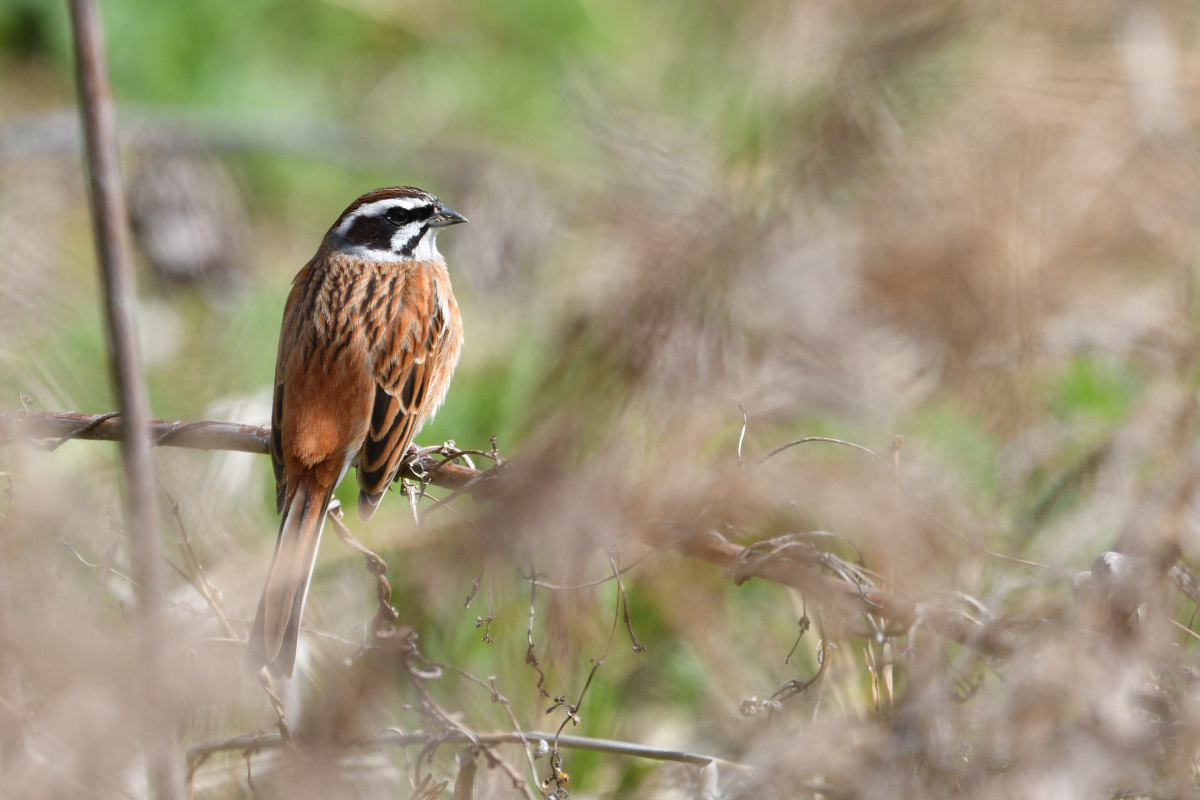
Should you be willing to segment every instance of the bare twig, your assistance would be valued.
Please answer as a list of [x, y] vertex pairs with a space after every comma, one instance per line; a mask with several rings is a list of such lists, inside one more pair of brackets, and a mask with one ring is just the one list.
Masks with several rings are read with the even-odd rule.
[[[121, 441], [125, 438], [125, 423], [120, 414], [112, 413], [93, 415], [70, 412], [22, 412], [0, 414], [0, 444], [20, 441], [54, 439], [53, 443], [43, 445], [52, 450], [73, 439]], [[185, 423], [177, 421], [151, 419], [147, 421], [150, 431], [149, 435], [155, 445], [207, 450], [224, 450], [265, 454], [269, 451], [270, 428], [228, 422], [205, 420]]]
[[[105, 554], [104, 559], [100, 566], [99, 572], [96, 578], [92, 600], [92, 604], [98, 606], [103, 599], [103, 595], [107, 582], [107, 578], [110, 573], [118, 574], [113, 567], [120, 543], [120, 536], [114, 538]], [[79, 553], [75, 550], [77, 557]]]
[[631, 646], [634, 652], [643, 652], [647, 649], [638, 642], [634, 633], [630, 616], [628, 598], [624, 585], [620, 578], [621, 572], [617, 559], [619, 553], [610, 551], [609, 555], [613, 576], [617, 583], [619, 602], [623, 620], [631, 642]]
[[624, 566], [618, 571], [610, 574], [605, 577], [579, 584], [565, 585], [554, 584], [539, 580], [535, 581], [537, 587], [555, 591], [575, 591], [602, 585], [610, 581], [617, 580], [656, 553], [656, 550], [650, 550]]
[[546, 697], [550, 696], [549, 692], [544, 688], [546, 677], [535, 651], [535, 643], [533, 639], [533, 629], [536, 612], [536, 601], [537, 583], [539, 575], [531, 559], [528, 579], [531, 585], [531, 595], [527, 625], [527, 650], [525, 658], [526, 664], [536, 671], [539, 677], [536, 688], [541, 696]]
[[1185, 635], [1196, 640], [1200, 640], [1200, 635], [1175, 620], [1168, 617], [1167, 619], [1169, 623], [1181, 630]]
[[742, 424], [737, 445], [737, 451], [738, 463], [743, 472], [745, 471], [745, 460], [743, 456], [743, 446], [745, 437], [748, 427], [748, 412], [741, 403], [738, 407], [742, 415]]
[[[24, 441], [37, 443], [46, 440], [55, 440], [50, 450], [71, 439], [107, 441], [123, 441], [127, 430], [123, 418], [114, 414], [93, 415], [70, 412], [39, 412], [21, 411], [13, 413], [0, 413], [0, 445]], [[265, 454], [269, 451], [270, 428], [229, 422], [208, 420], [187, 422], [153, 419], [147, 422], [154, 445], [194, 449], [231, 451]], [[400, 476], [418, 480], [427, 475], [430, 483], [444, 488], [462, 489], [470, 482], [491, 474], [452, 463], [446, 464], [425, 454], [419, 454], [405, 464]]]
[[826, 673], [830, 658], [830, 646], [827, 640], [822, 635], [819, 641], [819, 648], [817, 652], [818, 669], [814, 675], [807, 680], [790, 680], [779, 689], [769, 700], [784, 703], [797, 694], [804, 694], [814, 685], [819, 684]]
[[568, 722], [578, 726], [580, 721], [579, 710], [596, 674], [607, 658], [614, 640], [618, 622], [624, 608], [624, 620], [631, 639], [634, 651], [639, 652], [645, 649], [639, 644], [634, 636], [628, 613], [627, 599], [619, 575], [620, 569], [614, 552], [609, 552], [610, 567], [617, 581], [618, 592], [617, 601], [610, 633], [603, 652], [599, 658], [594, 660], [583, 688], [574, 704], [566, 702], [565, 698], [557, 698], [557, 702], [546, 713], [560, 707], [566, 711], [566, 715], [556, 732], [554, 740], [550, 743], [551, 753], [551, 766], [550, 775], [540, 784], [544, 793], [551, 793], [555, 797], [566, 796], [565, 787], [569, 777], [562, 769], [562, 759], [558, 742]]
[[[406, 732], [389, 731], [347, 742], [352, 747], [371, 748], [386, 745], [405, 747], [433, 742], [444, 743], [473, 743], [483, 746], [494, 746], [504, 744], [524, 744], [541, 741], [549, 743], [555, 740], [557, 734], [549, 732], [504, 732], [468, 734], [460, 731]], [[560, 734], [557, 738], [559, 746], [566, 749], [585, 750], [662, 761], [685, 763], [700, 766], [715, 763], [722, 769], [746, 773], [753, 771], [750, 766], [698, 753], [654, 747], [621, 741]], [[254, 752], [282, 748], [284, 744], [279, 734], [252, 734], [195, 744], [187, 749], [188, 758], [202, 760], [220, 752]]]
[[112, 569], [107, 559], [99, 563], [89, 561], [70, 543], [63, 539], [59, 539], [58, 542], [69, 549], [79, 562], [91, 569], [99, 569], [101, 573], [98, 580], [102, 581], [110, 574], [115, 576], [135, 586], [136, 582], [126, 575], [115, 569]]
[[[491, 700], [501, 705], [512, 723], [514, 731], [522, 736], [521, 727], [508, 699], [496, 688], [494, 676], [486, 683], [466, 670], [452, 666], [444, 667], [489, 691]], [[528, 784], [520, 777], [519, 773], [502, 759], [499, 759], [501, 765], [515, 782], [520, 781], [520, 789], [529, 797]], [[530, 776], [536, 776], [536, 767], [527, 741], [523, 748], [530, 771]]]
[[387, 577], [388, 565], [384, 559], [360, 543], [352, 534], [342, 520], [343, 514], [340, 504], [335, 500], [329, 509], [328, 516], [339, 539], [348, 547], [364, 556], [368, 571], [376, 577], [378, 608], [371, 626], [372, 633], [377, 636], [395, 623], [399, 616], [398, 611], [390, 604], [392, 589]]

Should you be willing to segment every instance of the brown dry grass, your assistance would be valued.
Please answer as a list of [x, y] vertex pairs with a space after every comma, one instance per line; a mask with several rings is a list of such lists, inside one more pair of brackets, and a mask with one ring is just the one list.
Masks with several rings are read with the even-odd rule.
[[[298, 680], [279, 689], [299, 750], [213, 754], [194, 775], [197, 797], [406, 797], [426, 774], [454, 781], [462, 746], [348, 746], [388, 728], [420, 732], [556, 729], [701, 753], [752, 766], [720, 769], [716, 797], [1171, 797], [1195, 794], [1199, 727], [1190, 571], [1198, 558], [1194, 276], [1200, 188], [1195, 153], [1198, 15], [1185, 3], [816, 2], [729, 7], [690, 79], [665, 61], [637, 87], [572, 73], [566, 90], [589, 149], [583, 162], [545, 163], [536, 146], [435, 154], [447, 197], [476, 223], [446, 250], [468, 313], [468, 353], [454, 392], [506, 404], [500, 446], [511, 467], [486, 504], [461, 499], [413, 526], [398, 495], [386, 517], [354, 533], [387, 560], [400, 620], [442, 672], [370, 635], [375, 586], [358, 557], [328, 535], [305, 621], [312, 629]], [[126, 616], [131, 595], [120, 523], [120, 476], [108, 445], [76, 441], [51, 454], [10, 443], [1, 448], [0, 533], [0, 794], [13, 797], [142, 796], [139, 673]], [[0, 160], [0, 352], [5, 380], [44, 408], [107, 411], [96, 344], [52, 335], [92, 301], [80, 182], [62, 156]], [[279, 291], [322, 225], [316, 209], [290, 221], [253, 220], [260, 263], [243, 313], [187, 298], [155, 301], [143, 323], [157, 345], [179, 337], [174, 366], [155, 366], [160, 417], [222, 403], [214, 414], [258, 423], [269, 366]], [[244, 633], [269, 554], [266, 468], [249, 456], [161, 450], [157, 461], [208, 581], [220, 592], [235, 633]], [[275, 730], [276, 715], [210, 608], [181, 577], [170, 590], [172, 706], [151, 711], [179, 726], [188, 744]], [[911, 605], [906, 616], [737, 574], [671, 552], [679, 537], [707, 530], [764, 554], [784, 537], [830, 555], [786, 550], [770, 565], [860, 580]], [[623, 756], [561, 750], [575, 796], [700, 797], [704, 780], [695, 766], [643, 767]], [[507, 744], [477, 758], [476, 796], [513, 796], [512, 773], [536, 784], [553, 768]], [[805, 435], [829, 435], [870, 446], [889, 464], [829, 443], [802, 444], [753, 467], [773, 447]], [[590, 582], [649, 553], [615, 585], [533, 590], [529, 572], [558, 587]], [[983, 625], [995, 639], [951, 641], [938, 619]], [[461, 447], [489, 448], [454, 431], [473, 417], [452, 399], [445, 425]], [[1108, 549], [1125, 554], [1116, 572], [1072, 578]], [[178, 527], [164, 519], [163, 540], [177, 563]], [[453, 667], [496, 685], [508, 706]], [[623, 601], [642, 652], [635, 652], [619, 610]], [[39, 106], [6, 82], [16, 108]], [[527, 661], [531, 639], [548, 696]], [[708, 31], [677, 7], [670, 19]], [[810, 625], [788, 663], [800, 618]]]

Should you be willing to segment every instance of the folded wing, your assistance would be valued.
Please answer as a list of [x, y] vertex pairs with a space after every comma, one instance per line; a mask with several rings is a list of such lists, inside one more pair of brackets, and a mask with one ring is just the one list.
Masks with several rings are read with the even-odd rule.
[[360, 488], [358, 508], [360, 518], [365, 522], [370, 519], [388, 486], [394, 479], [413, 439], [428, 416], [430, 404], [427, 397], [436, 360], [445, 341], [446, 321], [438, 293], [435, 289], [423, 295], [431, 299], [429, 306], [421, 307], [406, 304], [396, 325], [379, 336], [380, 341], [372, 348], [372, 368], [376, 390], [368, 433], [359, 457], [357, 477]]

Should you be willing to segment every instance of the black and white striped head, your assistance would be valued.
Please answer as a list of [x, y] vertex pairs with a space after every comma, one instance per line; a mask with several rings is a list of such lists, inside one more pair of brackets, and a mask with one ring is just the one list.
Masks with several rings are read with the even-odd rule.
[[413, 187], [387, 187], [370, 192], [357, 199], [345, 210], [326, 236], [327, 244], [337, 252], [363, 259], [388, 262], [441, 260], [435, 241], [438, 230], [443, 227], [468, 221], [465, 217], [440, 203], [432, 194]]

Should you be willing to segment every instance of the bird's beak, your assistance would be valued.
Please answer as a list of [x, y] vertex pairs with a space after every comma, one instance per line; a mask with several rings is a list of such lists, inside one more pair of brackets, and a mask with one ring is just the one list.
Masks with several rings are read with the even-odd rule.
[[440, 202], [436, 204], [435, 212], [428, 223], [434, 227], [443, 227], [456, 224], [468, 222], [467, 218], [461, 214], [447, 207]]

